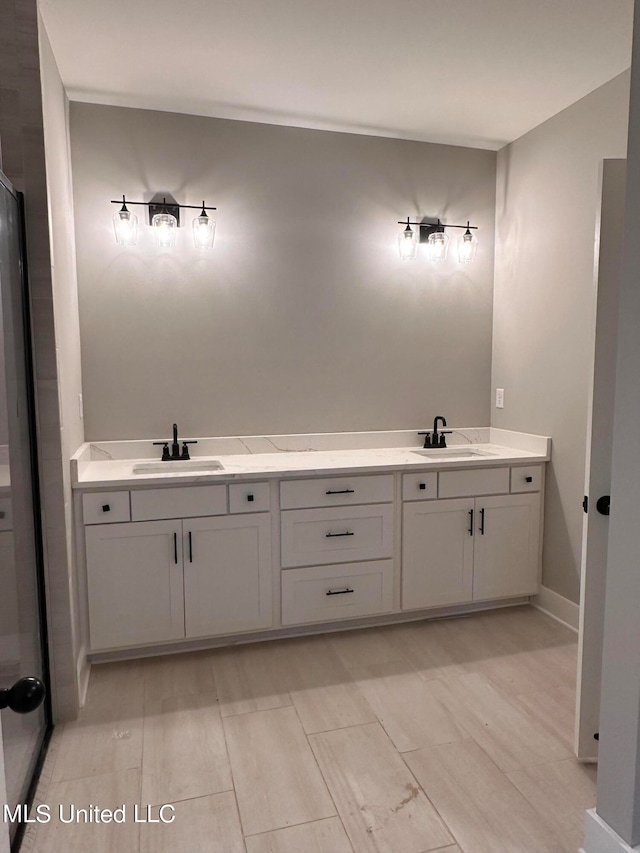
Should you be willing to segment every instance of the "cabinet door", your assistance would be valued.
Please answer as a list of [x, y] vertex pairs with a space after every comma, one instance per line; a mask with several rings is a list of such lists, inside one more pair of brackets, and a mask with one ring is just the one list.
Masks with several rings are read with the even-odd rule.
[[406, 610], [468, 602], [472, 598], [473, 544], [472, 511], [474, 507], [474, 499], [458, 499], [404, 504], [403, 511], [402, 565], [402, 609]]
[[86, 529], [87, 569], [91, 647], [93, 651], [114, 648], [132, 646], [184, 638], [183, 564], [181, 543], [182, 522], [168, 521], [97, 525]]
[[478, 600], [534, 594], [538, 592], [539, 565], [540, 496], [536, 493], [518, 495], [476, 498], [476, 531], [474, 553], [473, 599]]
[[190, 519], [184, 521], [185, 601], [186, 637], [210, 636], [272, 627], [271, 519], [269, 514], [250, 514], [227, 517]]

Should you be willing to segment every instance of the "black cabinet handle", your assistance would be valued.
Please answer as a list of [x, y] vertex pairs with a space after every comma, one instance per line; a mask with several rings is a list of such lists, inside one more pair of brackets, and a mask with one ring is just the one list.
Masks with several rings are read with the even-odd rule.
[[485, 535], [485, 510], [483, 507], [480, 511], [481, 520], [480, 527], [480, 531], [481, 535]]
[[422, 490], [426, 490], [426, 483], [419, 483], [419, 489]]
[[350, 489], [346, 488], [348, 489], [338, 490], [328, 490], [324, 493], [327, 495], [350, 494], [355, 493], [355, 490]]
[[178, 563], [178, 559], [177, 538], [177, 533], [175, 532], [173, 533], [174, 541], [174, 561], [177, 566]]
[[110, 506], [109, 504], [106, 504], [102, 505], [102, 511], [105, 512], [109, 512], [110, 510]]
[[193, 556], [192, 537], [192, 533], [190, 530], [188, 534], [189, 550], [189, 561], [193, 563]]
[[472, 536], [474, 535], [474, 510], [472, 509], [470, 510], [469, 511], [470, 525], [468, 529], [469, 534]]
[[346, 531], [348, 532], [333, 533], [329, 533], [325, 534], [326, 539], [327, 538], [331, 538], [338, 537], [351, 536], [356, 535], [352, 532], [350, 532]]
[[253, 494], [249, 494], [246, 499], [247, 499], [248, 502], [253, 502], [254, 500], [254, 496]]
[[528, 483], [532, 483], [533, 481], [533, 477], [531, 476], [527, 476], [526, 475], [525, 480]]
[[347, 588], [340, 590], [329, 590], [326, 594], [327, 596], [347, 594], [353, 593], [355, 591], [352, 589], [347, 587]]

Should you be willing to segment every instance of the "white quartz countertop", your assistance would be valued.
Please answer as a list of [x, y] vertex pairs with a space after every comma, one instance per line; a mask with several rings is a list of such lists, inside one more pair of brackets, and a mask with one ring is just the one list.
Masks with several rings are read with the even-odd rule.
[[[458, 429], [448, 439], [448, 448], [441, 456], [439, 450], [430, 451], [429, 456], [421, 454], [422, 446], [416, 432], [407, 430], [382, 433], [346, 433], [297, 436], [245, 437], [241, 439], [199, 439], [197, 454], [191, 454], [195, 470], [173, 471], [169, 460], [159, 472], [133, 473], [139, 464], [159, 461], [159, 455], [149, 456], [149, 441], [84, 444], [72, 458], [72, 481], [76, 489], [171, 485], [310, 476], [419, 470], [435, 470], [547, 462], [550, 458], [550, 438], [487, 428]], [[196, 470], [199, 464], [205, 464], [218, 460], [223, 468], [213, 471]]]

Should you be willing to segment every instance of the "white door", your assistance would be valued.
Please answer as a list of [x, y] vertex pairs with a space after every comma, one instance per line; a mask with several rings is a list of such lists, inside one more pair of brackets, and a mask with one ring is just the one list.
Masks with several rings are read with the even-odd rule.
[[540, 493], [475, 498], [476, 517], [476, 531], [474, 546], [473, 599], [478, 600], [533, 594], [538, 593], [539, 575], [539, 561]]
[[402, 610], [440, 606], [471, 601], [473, 569], [474, 498], [413, 502], [403, 506], [402, 563]]
[[576, 714], [577, 718], [575, 748], [577, 756], [582, 760], [596, 759], [599, 746], [594, 736], [598, 731], [608, 533], [608, 517], [597, 511], [597, 499], [610, 494], [613, 417], [615, 383], [620, 264], [622, 248], [626, 169], [626, 160], [604, 160], [601, 180], [601, 208], [596, 230], [595, 286], [597, 290], [593, 379], [589, 413], [585, 478], [585, 494], [588, 500], [588, 512], [584, 514], [582, 550], [578, 682]]
[[182, 551], [182, 522], [178, 520], [93, 525], [86, 528], [87, 570], [90, 619], [91, 647], [93, 651], [121, 647], [125, 647], [184, 638], [183, 558]]
[[271, 627], [273, 623], [272, 604], [271, 537], [271, 514], [247, 514], [227, 517], [184, 519], [184, 561], [185, 617], [187, 637], [212, 636]]

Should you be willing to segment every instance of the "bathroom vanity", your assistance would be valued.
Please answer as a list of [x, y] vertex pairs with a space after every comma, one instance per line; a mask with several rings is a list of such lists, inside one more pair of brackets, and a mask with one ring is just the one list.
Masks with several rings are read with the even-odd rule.
[[198, 439], [197, 454], [187, 463], [159, 462], [150, 441], [110, 442], [83, 445], [73, 459], [78, 572], [87, 654], [96, 659], [221, 644], [454, 613], [522, 601], [539, 591], [545, 463], [550, 459], [550, 439], [488, 428], [455, 430], [447, 450], [423, 451], [416, 431]]

